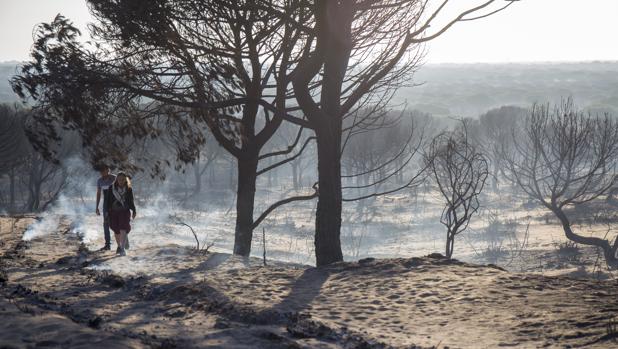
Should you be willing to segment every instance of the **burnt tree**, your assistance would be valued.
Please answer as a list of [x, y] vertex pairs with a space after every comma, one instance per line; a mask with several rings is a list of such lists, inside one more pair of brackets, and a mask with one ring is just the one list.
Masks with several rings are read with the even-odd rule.
[[[81, 44], [76, 40], [80, 33], [65, 18], [58, 16], [54, 22], [40, 26], [32, 54], [32, 62], [24, 65], [20, 75], [13, 80], [14, 90], [24, 98], [31, 96], [42, 113], [38, 121], [42, 125], [60, 124], [79, 131], [93, 159], [129, 165], [131, 159], [113, 149], [125, 149], [136, 140], [176, 132], [183, 143], [178, 146], [177, 161], [188, 163], [198, 160], [200, 147], [205, 141], [205, 129], [209, 130], [222, 148], [235, 158], [238, 173], [234, 254], [249, 256], [254, 225], [254, 204], [257, 175], [265, 171], [258, 169], [259, 160], [269, 156], [260, 152], [282, 122], [289, 96], [287, 70], [299, 54], [294, 43], [301, 37], [298, 25], [307, 21], [296, 0], [277, 1], [192, 1], [170, 0], [142, 1], [110, 1], [90, 0], [89, 5], [96, 22], [90, 27], [92, 38], [105, 44]], [[40, 140], [57, 140], [52, 127], [38, 135]], [[278, 9], [284, 9], [286, 21], [278, 17]], [[166, 163], [154, 163], [154, 174]], [[268, 100], [268, 110], [260, 104], [261, 100]], [[48, 147], [42, 141], [38, 149], [44, 151]]]
[[[306, 29], [307, 43], [302, 49], [303, 55], [293, 70], [291, 79], [296, 100], [316, 136], [318, 160], [319, 193], [316, 217], [315, 248], [317, 265], [325, 265], [343, 260], [340, 240], [342, 201], [341, 158], [343, 119], [351, 110], [367, 100], [387, 100], [394, 90], [405, 82], [419, 65], [422, 55], [421, 44], [438, 37], [458, 22], [482, 18], [508, 7], [513, 3], [493, 0], [479, 2], [474, 6], [460, 12], [441, 26], [436, 24], [443, 16], [448, 0], [436, 2], [417, 0], [349, 0], [339, 1], [315, 0], [310, 3], [309, 8], [314, 19], [312, 26]], [[318, 83], [321, 89], [315, 92], [310, 90], [311, 85]]]
[[14, 212], [16, 209], [16, 198], [17, 180], [20, 178], [19, 167], [25, 163], [30, 150], [24, 130], [25, 116], [24, 111], [8, 105], [0, 105], [0, 174], [6, 174], [9, 180], [8, 199], [6, 206], [9, 212]]
[[527, 111], [523, 108], [511, 106], [505, 106], [494, 109], [488, 111], [479, 117], [480, 137], [479, 144], [487, 156], [491, 166], [492, 188], [497, 193], [501, 173], [503, 175], [505, 165], [502, 157], [502, 150], [505, 146], [505, 142], [509, 142], [512, 128], [520, 122], [525, 116]]
[[465, 125], [455, 130], [438, 135], [432, 142], [429, 151], [424, 157], [445, 204], [440, 221], [447, 229], [445, 254], [447, 258], [451, 258], [454, 251], [455, 237], [466, 230], [472, 217], [480, 208], [479, 196], [483, 189], [489, 172], [487, 160], [468, 140], [467, 132]]
[[509, 178], [531, 197], [552, 212], [560, 222], [567, 238], [575, 243], [594, 246], [602, 249], [606, 262], [611, 266], [618, 266], [616, 255], [618, 247], [618, 237], [612, 241], [604, 238], [585, 236], [574, 231], [570, 220], [565, 212], [565, 208], [581, 205], [608, 193], [615, 183], [618, 163], [618, 123], [611, 115], [597, 116], [587, 115], [576, 108], [570, 99], [553, 108], [548, 105], [535, 105], [520, 126], [512, 129], [512, 145], [504, 150], [504, 159], [506, 160]]

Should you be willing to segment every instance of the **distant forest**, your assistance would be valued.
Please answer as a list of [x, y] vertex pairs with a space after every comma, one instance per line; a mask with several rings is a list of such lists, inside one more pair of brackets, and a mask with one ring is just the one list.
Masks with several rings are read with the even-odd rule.
[[[572, 96], [579, 107], [594, 113], [608, 112], [618, 117], [618, 62], [591, 62], [581, 63], [493, 64], [453, 64], [425, 65], [414, 75], [414, 86], [402, 87], [392, 100], [398, 110], [405, 105], [407, 109], [420, 111], [437, 116], [477, 117], [490, 109], [506, 105], [512, 105], [528, 108], [533, 102], [556, 103], [562, 99]], [[19, 100], [10, 87], [8, 81], [15, 73], [17, 62], [2, 62], [0, 66], [0, 103], [11, 103]]]
[[592, 62], [588, 63], [572, 63], [500, 64], [472, 64], [460, 65], [456, 64], [428, 65], [422, 66], [414, 77], [414, 83], [422, 85], [400, 88], [393, 102], [398, 103], [407, 102], [408, 109], [415, 109], [438, 116], [452, 116], [475, 117], [490, 109], [506, 105], [513, 105], [528, 108], [533, 103], [558, 103], [564, 98], [572, 96], [575, 102], [580, 108], [596, 113], [609, 112], [618, 116], [618, 62]]
[[19, 100], [18, 96], [12, 91], [9, 81], [17, 72], [16, 70], [18, 62], [10, 61], [12, 62], [0, 62], [0, 103], [9, 103], [18, 102]]

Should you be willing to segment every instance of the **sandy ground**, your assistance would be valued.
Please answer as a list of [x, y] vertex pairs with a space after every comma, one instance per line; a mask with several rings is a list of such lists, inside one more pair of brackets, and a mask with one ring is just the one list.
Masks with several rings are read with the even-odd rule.
[[135, 246], [126, 257], [116, 257], [112, 252], [90, 252], [72, 230], [70, 221], [59, 216], [60, 229], [26, 242], [21, 240], [23, 232], [35, 221], [34, 217], [1, 217], [0, 227], [0, 348], [61, 347], [140, 348], [347, 348], [434, 347], [438, 348], [553, 347], [617, 348], [618, 281], [579, 280], [560, 276], [508, 272], [496, 267], [476, 265], [446, 260], [437, 255], [420, 258], [372, 259], [342, 263], [325, 268], [315, 268], [284, 264], [262, 266], [259, 259], [242, 259], [222, 253], [197, 253], [181, 246]]

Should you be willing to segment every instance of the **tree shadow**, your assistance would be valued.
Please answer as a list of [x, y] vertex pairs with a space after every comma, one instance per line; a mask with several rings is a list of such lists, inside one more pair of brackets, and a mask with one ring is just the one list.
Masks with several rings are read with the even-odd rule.
[[293, 282], [290, 292], [282, 301], [272, 306], [270, 310], [282, 313], [293, 313], [300, 312], [307, 309], [314, 299], [319, 296], [322, 287], [328, 279], [330, 275], [330, 271], [322, 268], [310, 268], [305, 270], [301, 276]]

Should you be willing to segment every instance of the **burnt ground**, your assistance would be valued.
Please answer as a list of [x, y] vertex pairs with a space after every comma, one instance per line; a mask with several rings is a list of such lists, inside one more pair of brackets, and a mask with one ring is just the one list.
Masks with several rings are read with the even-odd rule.
[[[178, 247], [163, 246], [159, 249], [131, 250], [128, 257], [115, 257], [113, 253], [89, 252], [69, 228], [69, 222], [64, 222], [58, 230], [28, 242], [21, 240], [23, 232], [36, 219], [31, 216], [0, 218], [0, 344], [0, 348], [54, 347], [123, 348], [129, 347], [182, 348], [234, 347], [239, 348], [415, 348], [574, 347], [609, 348], [617, 346], [618, 284], [615, 280], [580, 280], [567, 277], [507, 272], [499, 268], [449, 261], [437, 255], [420, 258], [365, 260], [319, 268], [278, 265], [265, 267], [223, 254], [197, 254]], [[138, 272], [131, 266], [139, 263], [142, 269]]]

